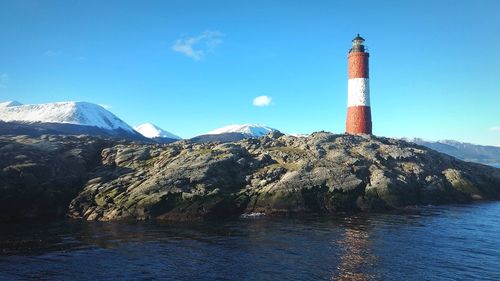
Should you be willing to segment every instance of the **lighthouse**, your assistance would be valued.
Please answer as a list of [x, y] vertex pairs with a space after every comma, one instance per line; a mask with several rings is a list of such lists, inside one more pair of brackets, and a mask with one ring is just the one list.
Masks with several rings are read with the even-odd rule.
[[372, 127], [370, 101], [369, 82], [369, 54], [364, 45], [364, 39], [358, 34], [352, 41], [352, 46], [348, 54], [348, 107], [346, 125], [346, 133], [351, 134], [372, 134]]

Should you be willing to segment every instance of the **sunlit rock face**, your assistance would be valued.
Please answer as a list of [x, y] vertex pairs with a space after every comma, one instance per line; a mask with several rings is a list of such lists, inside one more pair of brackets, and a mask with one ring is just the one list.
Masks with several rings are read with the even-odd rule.
[[20, 218], [51, 218], [65, 216], [90, 220], [144, 220], [151, 219], [184, 221], [257, 214], [271, 215], [308, 212], [329, 213], [344, 211], [372, 211], [390, 209], [420, 204], [438, 204], [500, 198], [500, 169], [479, 164], [469, 163], [406, 141], [371, 136], [338, 135], [322, 132], [300, 137], [286, 135], [273, 131], [264, 136], [228, 143], [213, 142], [199, 143], [183, 140], [168, 145], [139, 143], [82, 136], [0, 136], [0, 220]]
[[439, 204], [489, 198], [496, 199], [500, 197], [500, 169], [464, 162], [421, 146], [399, 140], [366, 136], [336, 135], [322, 132], [306, 137], [292, 137], [273, 132], [263, 137], [248, 139], [233, 143], [206, 143], [200, 144], [184, 141], [164, 146], [141, 145], [137, 144], [113, 146], [102, 151], [102, 165], [90, 177], [83, 190], [70, 205], [71, 217], [93, 220], [143, 219], [192, 220], [257, 213], [278, 214], [305, 212], [369, 211], [388, 209], [420, 204]]

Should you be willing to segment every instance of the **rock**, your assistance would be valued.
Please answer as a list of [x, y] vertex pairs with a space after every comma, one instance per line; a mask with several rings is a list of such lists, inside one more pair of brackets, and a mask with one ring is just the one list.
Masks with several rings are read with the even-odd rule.
[[70, 217], [104, 221], [117, 220], [147, 220], [151, 219], [185, 221], [237, 216], [244, 214], [260, 213], [269, 215], [303, 212], [328, 213], [342, 211], [375, 211], [421, 204], [443, 204], [485, 199], [500, 199], [500, 169], [462, 161], [418, 145], [400, 140], [371, 136], [338, 135], [325, 132], [316, 132], [307, 137], [296, 137], [273, 133], [260, 138], [246, 139], [231, 143], [197, 143], [186, 140], [164, 145], [121, 142], [85, 137], [42, 136], [38, 138], [22, 137], [0, 137], [0, 201], [1, 219], [24, 217], [55, 217], [67, 213]]
[[104, 146], [109, 145], [106, 140], [86, 137], [51, 136], [43, 135], [36, 138], [24, 136], [0, 136], [0, 220], [8, 220], [34, 218], [52, 218], [64, 216], [67, 211], [70, 201], [75, 198], [87, 180], [89, 171], [101, 163], [100, 152]]
[[[304, 138], [273, 134], [257, 139], [247, 139], [234, 143], [210, 143], [198, 144], [183, 141], [154, 149], [147, 145], [123, 146], [107, 149], [103, 156], [103, 162], [108, 163], [110, 159], [126, 159], [100, 168], [99, 175], [106, 174], [107, 181], [91, 181], [70, 205], [71, 217], [95, 220], [136, 219], [193, 220], [215, 217], [225, 217], [253, 213], [277, 214], [300, 212], [370, 211], [422, 204], [438, 204], [469, 201], [477, 199], [500, 199], [500, 178], [499, 169], [461, 161], [420, 146], [403, 141], [371, 136], [336, 135], [324, 132], [319, 132]], [[126, 156], [121, 156], [126, 150]]]
[[276, 139], [284, 135], [284, 134], [276, 130], [271, 130], [270, 132], [266, 134], [266, 137], [273, 139]]

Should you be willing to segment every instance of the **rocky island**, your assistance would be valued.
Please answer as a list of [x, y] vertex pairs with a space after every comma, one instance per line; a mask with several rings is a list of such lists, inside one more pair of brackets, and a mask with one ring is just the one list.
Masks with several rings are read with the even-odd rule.
[[474, 200], [500, 199], [500, 169], [480, 164], [465, 162], [422, 146], [402, 140], [364, 135], [352, 135], [318, 132], [306, 137], [296, 137], [273, 132], [265, 136], [227, 143], [214, 142], [198, 143], [184, 140], [169, 144], [151, 144], [83, 136], [67, 136], [43, 135], [38, 137], [18, 136], [0, 136], [0, 220], [27, 218], [53, 218], [65, 216], [79, 219], [109, 221], [114, 220], [164, 220], [187, 221], [237, 216], [244, 214], [261, 213], [269, 215], [311, 212], [318, 213], [329, 213], [345, 211], [376, 211], [422, 204], [437, 204], [470, 202]]

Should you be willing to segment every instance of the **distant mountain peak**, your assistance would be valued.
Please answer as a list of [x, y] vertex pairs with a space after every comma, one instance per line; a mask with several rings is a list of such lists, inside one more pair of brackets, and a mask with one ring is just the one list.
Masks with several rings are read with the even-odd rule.
[[13, 100], [12, 101], [8, 101], [0, 103], [0, 108], [16, 106], [19, 106], [23, 104], [17, 101]]
[[108, 130], [114, 130], [121, 129], [130, 132], [135, 132], [131, 127], [112, 113], [100, 106], [92, 103], [71, 101], [40, 104], [24, 105], [14, 101], [3, 103], [8, 105], [4, 107], [0, 106], [0, 120], [7, 122], [21, 122], [34, 123], [38, 122], [47, 123], [59, 123], [72, 124], [86, 126], [92, 126]]
[[150, 123], [145, 123], [134, 127], [135, 130], [145, 137], [150, 138], [165, 138], [176, 139], [180, 139], [182, 138], [178, 136], [171, 133], [160, 128], [154, 124]]
[[212, 135], [230, 133], [241, 133], [249, 136], [258, 137], [265, 135], [270, 132], [273, 131], [279, 131], [275, 129], [264, 125], [258, 124], [232, 124], [227, 126], [213, 130], [205, 134], [208, 135]]

